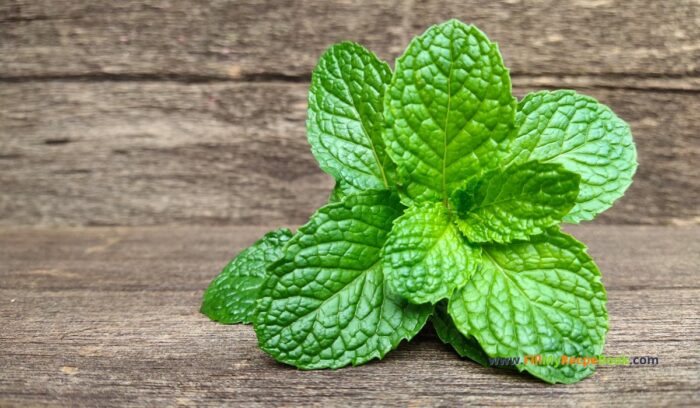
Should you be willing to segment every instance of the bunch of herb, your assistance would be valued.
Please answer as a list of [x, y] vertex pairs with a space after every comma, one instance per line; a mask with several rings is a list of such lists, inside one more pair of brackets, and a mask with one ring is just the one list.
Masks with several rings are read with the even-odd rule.
[[[534, 92], [517, 101], [512, 94], [510, 77], [496, 45], [474, 26], [450, 19], [413, 39], [393, 69], [359, 44], [344, 42], [328, 48], [313, 73], [308, 106], [308, 140], [321, 168], [337, 180], [330, 198], [295, 234], [286, 228], [270, 232], [231, 261], [205, 292], [202, 312], [221, 323], [253, 323], [260, 347], [278, 361], [303, 369], [339, 368], [381, 358], [403, 341], [413, 338], [430, 319], [440, 338], [460, 354], [486, 366], [490, 358], [536, 355], [557, 360], [564, 356], [596, 356], [602, 352], [608, 325], [606, 294], [598, 269], [582, 243], [559, 229], [560, 224], [586, 222], [611, 206], [630, 185], [637, 165], [635, 148], [628, 125], [607, 107], [590, 97], [566, 90]], [[516, 366], [547, 382], [573, 383], [593, 374], [594, 365], [520, 365]]]

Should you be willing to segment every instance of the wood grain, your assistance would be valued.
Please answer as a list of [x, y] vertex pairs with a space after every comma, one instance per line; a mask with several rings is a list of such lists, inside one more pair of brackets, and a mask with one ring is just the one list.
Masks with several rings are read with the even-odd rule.
[[611, 326], [605, 351], [606, 355], [657, 356], [660, 363], [655, 366], [601, 367], [593, 377], [571, 386], [549, 386], [522, 374], [481, 367], [460, 359], [427, 329], [409, 344], [403, 344], [383, 361], [335, 371], [298, 371], [276, 363], [257, 348], [254, 334], [250, 326], [223, 326], [209, 321], [197, 312], [203, 288], [229, 258], [267, 230], [259, 227], [62, 228], [58, 229], [0, 228], [0, 322], [0, 406], [52, 405], [97, 406], [192, 405], [280, 406], [463, 406], [467, 405], [534, 406], [690, 406], [700, 404], [700, 288], [697, 281], [697, 266], [700, 262], [700, 227], [616, 226], [581, 226], [568, 229], [588, 245], [602, 271], [608, 291]]
[[[307, 84], [285, 82], [184, 84], [176, 81], [94, 82], [51, 81], [5, 84], [0, 91], [0, 224], [55, 225], [242, 224], [300, 224], [325, 201], [333, 184], [330, 177], [322, 173], [311, 155], [305, 134]], [[700, 223], [700, 121], [695, 119], [700, 106], [696, 93], [578, 87], [580, 91], [600, 99], [631, 124], [639, 153], [640, 166], [631, 190], [614, 207], [599, 218], [599, 223]], [[514, 92], [519, 96], [547, 85], [518, 80]]]
[[[314, 406], [519, 406], [700, 406], [700, 289], [697, 282], [700, 253], [700, 3], [696, 0], [657, 1], [645, 0], [502, 1], [296, 0], [289, 1], [219, 0], [203, 3], [180, 0], [8, 0], [0, 2], [0, 324], [0, 406], [150, 406], [155, 405]], [[601, 367], [594, 377], [572, 386], [548, 386], [525, 375], [481, 367], [460, 359], [428, 329], [381, 361], [343, 370], [302, 372], [276, 363], [259, 350], [251, 327], [215, 325], [197, 312], [203, 290], [228, 259], [271, 228], [244, 226], [212, 227], [227, 224], [299, 225], [325, 201], [333, 181], [319, 170], [305, 139], [306, 92], [311, 71], [323, 49], [335, 42], [354, 39], [391, 62], [426, 26], [453, 17], [476, 24], [498, 43], [512, 72], [516, 95], [543, 88], [572, 88], [600, 99], [631, 124], [639, 152], [640, 169], [627, 195], [593, 224], [568, 229], [586, 243], [601, 268], [608, 291], [611, 326], [605, 351], [607, 355], [658, 356], [658, 366]], [[671, 224], [676, 226], [613, 226], [600, 224]], [[123, 227], [68, 228], [64, 226], [114, 225]]]
[[183, 0], [166, 1], [10, 0], [0, 4], [0, 66], [4, 78], [32, 78], [46, 76], [170, 76], [247, 79], [258, 76], [308, 77], [320, 54], [329, 44], [349, 39], [363, 44], [391, 61], [404, 49], [410, 38], [421, 33], [431, 24], [455, 17], [475, 24], [501, 45], [507, 63], [516, 75], [571, 74], [612, 74], [641, 77], [670, 76], [679, 79], [698, 76], [700, 56], [700, 4], [695, 0], [656, 1], [652, 0], [611, 1], [607, 0], [485, 2], [476, 0], [384, 1], [363, 0], [253, 1], [214, 1], [199, 5]]
[[6, 0], [0, 4], [0, 225], [117, 225], [302, 223], [325, 200], [333, 182], [318, 170], [304, 137], [306, 93], [311, 70], [322, 52], [329, 44], [348, 39], [360, 42], [390, 61], [400, 54], [410, 39], [431, 24], [453, 17], [476, 24], [498, 42], [513, 75], [516, 95], [542, 88], [570, 88], [594, 95], [631, 123], [640, 155], [640, 168], [629, 194], [595, 222], [643, 224], [700, 224], [700, 124], [699, 118], [700, 4], [697, 0], [567, 1], [400, 1], [396, 0], [214, 1], [205, 4], [179, 0], [74, 1], [64, 0]]

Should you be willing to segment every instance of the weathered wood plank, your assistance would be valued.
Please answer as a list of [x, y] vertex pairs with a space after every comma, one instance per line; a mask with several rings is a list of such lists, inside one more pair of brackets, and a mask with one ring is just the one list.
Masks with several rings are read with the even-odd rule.
[[[193, 226], [54, 228], [0, 227], [1, 289], [57, 291], [65, 290], [130, 291], [158, 290], [171, 291], [202, 290], [228, 260], [268, 231], [282, 226], [275, 224], [264, 226], [231, 226], [225, 227]], [[588, 245], [590, 253], [599, 264], [607, 288], [616, 290], [692, 288], [699, 288], [695, 258], [700, 256], [700, 226], [675, 227], [662, 226], [588, 225], [567, 225], [564, 229]], [[168, 262], [167, 279], [145, 271], [141, 265], [161, 262]]]
[[[309, 214], [325, 201], [333, 181], [319, 170], [305, 139], [305, 117], [307, 84], [282, 82], [186, 84], [174, 81], [132, 82], [111, 81], [97, 82], [54, 81], [5, 84], [0, 88], [0, 224], [55, 225], [232, 224], [265, 223], [296, 224], [305, 222]], [[578, 88], [608, 104], [631, 124], [639, 152], [640, 168], [629, 193], [597, 221], [603, 223], [700, 223], [700, 124], [696, 119], [700, 101], [693, 92], [641, 91], [632, 89]], [[517, 81], [515, 91], [519, 96], [550, 83]]]
[[494, 40], [498, 42], [506, 63], [514, 72], [538, 75], [551, 73], [596, 74], [629, 74], [635, 76], [698, 76], [700, 68], [700, 3], [696, 0], [652, 1], [584, 0], [560, 1], [556, 0], [485, 2], [466, 3], [460, 0], [433, 0], [415, 2], [411, 31], [419, 32], [428, 26], [453, 17], [476, 24]]
[[455, 17], [476, 24], [498, 42], [512, 71], [518, 75], [567, 74], [618, 74], [640, 77], [667, 75], [682, 79], [698, 77], [700, 56], [700, 4], [696, 0], [658, 1], [649, 0], [617, 1], [526, 1], [488, 2], [469, 0], [403, 2], [395, 0], [323, 1], [217, 1], [197, 4], [187, 1], [130, 0], [125, 1], [11, 0], [0, 4], [0, 75], [5, 78], [55, 76], [127, 75], [132, 76], [181, 76], [195, 78], [244, 78], [261, 75], [308, 76], [320, 53], [330, 44], [344, 40], [361, 42], [383, 58], [393, 60], [404, 48], [411, 37], [419, 34], [431, 24]]
[[34, 229], [0, 228], [0, 358], [0, 406], [31, 405], [132, 406], [157, 405], [334, 406], [428, 406], [498, 405], [503, 406], [664, 406], [700, 404], [700, 310], [697, 266], [700, 262], [700, 227], [581, 226], [568, 229], [587, 244], [600, 265], [608, 291], [611, 326], [605, 351], [606, 355], [657, 356], [661, 360], [658, 366], [601, 367], [593, 377], [571, 386], [548, 386], [524, 375], [486, 368], [461, 360], [427, 330], [380, 362], [334, 371], [299, 371], [277, 364], [258, 349], [253, 331], [249, 326], [222, 326], [209, 321], [197, 311], [203, 289], [230, 256], [255, 240], [267, 229], [259, 227], [204, 228], [200, 227]]

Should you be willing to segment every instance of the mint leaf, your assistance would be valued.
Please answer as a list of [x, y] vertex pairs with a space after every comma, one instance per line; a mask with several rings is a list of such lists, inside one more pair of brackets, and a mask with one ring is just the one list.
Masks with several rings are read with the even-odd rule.
[[[329, 47], [313, 72], [308, 111], [308, 140], [321, 168], [335, 178], [336, 185], [328, 201], [294, 237], [285, 229], [274, 243], [267, 236], [237, 257], [206, 291], [202, 312], [222, 322], [254, 321], [260, 347], [279, 361], [302, 369], [333, 368], [360, 364], [383, 356], [403, 340], [413, 338], [434, 311], [432, 323], [441, 340], [453, 346], [458, 353], [487, 366], [492, 358], [518, 362], [517, 367], [549, 382], [573, 383], [593, 373], [590, 365], [555, 365], [563, 357], [593, 357], [602, 351], [607, 330], [606, 296], [597, 267], [586, 253], [584, 245], [558, 230], [557, 223], [586, 221], [611, 206], [630, 184], [636, 168], [636, 154], [628, 125], [594, 99], [568, 91], [531, 93], [518, 104], [511, 94], [511, 80], [496, 45], [475, 27], [452, 19], [413, 39], [392, 73], [390, 66], [359, 45], [347, 42]], [[531, 365], [520, 358], [538, 355], [544, 362]]]
[[[560, 362], [563, 355], [587, 357], [599, 355], [602, 351], [607, 328], [606, 295], [598, 269], [586, 252], [585, 246], [569, 235], [556, 231], [549, 231], [544, 234], [532, 237], [530, 242], [516, 242], [505, 245], [492, 244], [483, 246], [483, 265], [466, 286], [454, 294], [449, 303], [449, 312], [457, 328], [465, 335], [475, 337], [486, 353], [492, 357], [517, 357], [541, 355], [543, 359], [550, 358]], [[549, 382], [573, 383], [591, 375], [594, 370], [594, 366], [572, 365], [551, 366], [545, 365], [521, 364], [517, 367]]]
[[405, 202], [446, 201], [452, 191], [460, 186], [467, 177], [496, 167], [498, 155], [493, 154], [512, 128], [517, 103], [511, 94], [511, 81], [496, 45], [474, 26], [466, 25], [454, 19], [430, 28], [422, 35], [413, 39], [405, 52], [396, 62], [396, 68], [385, 97], [385, 114], [388, 128], [385, 137], [388, 153], [397, 165], [399, 178], [405, 185], [407, 197], [402, 197]]
[[464, 285], [476, 268], [476, 261], [479, 257], [478, 249], [470, 246], [462, 239], [447, 210], [442, 203], [425, 203], [411, 207], [400, 217], [396, 220], [387, 240], [383, 253], [385, 274], [387, 283], [396, 293], [415, 304], [428, 303], [435, 303], [442, 299], [449, 298], [455, 289]]
[[493, 242], [504, 243], [541, 233], [547, 228], [558, 224], [574, 205], [579, 191], [580, 175], [565, 170], [561, 165], [549, 163], [529, 162], [522, 165], [511, 166], [505, 170], [499, 170], [491, 172], [479, 179], [469, 182], [466, 187], [456, 190], [452, 193], [451, 202], [460, 217], [457, 221], [458, 227], [470, 242]]
[[457, 329], [447, 311], [446, 302], [439, 302], [436, 306], [431, 318], [431, 322], [438, 336], [443, 343], [451, 345], [460, 356], [470, 359], [485, 367], [489, 367], [489, 362], [488, 357], [474, 338], [465, 336]]
[[236, 256], [210, 284], [204, 294], [201, 312], [206, 315], [212, 320], [227, 324], [244, 323], [251, 323], [253, 320], [258, 293], [267, 275], [266, 270], [267, 266], [281, 257], [283, 247], [292, 236], [290, 229], [283, 228], [268, 233], [259, 240]]
[[433, 307], [411, 305], [389, 291], [384, 283], [380, 253], [392, 225], [392, 221], [400, 215], [402, 208], [396, 195], [387, 191], [370, 191], [348, 196], [341, 202], [327, 205], [318, 210], [290, 241], [286, 247], [284, 257], [269, 268], [270, 274], [261, 291], [255, 328], [261, 348], [277, 360], [304, 369], [333, 368], [361, 364], [375, 358], [381, 358], [402, 340], [411, 338], [424, 326]]
[[328, 203], [334, 203], [342, 201], [350, 192], [353, 188], [342, 181], [336, 181], [334, 188], [331, 192], [328, 199]]
[[599, 213], [612, 206], [613, 202], [622, 196], [631, 183], [637, 166], [635, 148], [628, 124], [620, 119], [606, 106], [589, 97], [572, 91], [562, 90], [553, 92], [545, 91], [528, 94], [519, 104], [516, 119], [516, 138], [510, 143], [506, 163], [521, 163], [534, 160], [562, 164], [566, 169], [581, 174], [580, 192], [575, 206], [563, 220], [573, 223], [592, 219]]
[[384, 126], [383, 113], [384, 90], [391, 77], [391, 71], [388, 64], [378, 59], [374, 54], [357, 44], [346, 42], [331, 46], [323, 55], [313, 73], [308, 104], [308, 138], [313, 153], [324, 171], [352, 186], [356, 191], [377, 188], [385, 188], [389, 186], [389, 179], [387, 173], [392, 165], [385, 151], [381, 134]]

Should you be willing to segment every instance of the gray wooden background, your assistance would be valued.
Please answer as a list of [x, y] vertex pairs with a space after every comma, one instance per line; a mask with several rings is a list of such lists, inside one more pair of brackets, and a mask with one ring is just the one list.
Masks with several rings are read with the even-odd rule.
[[1, 0], [0, 5], [0, 225], [26, 225], [301, 224], [326, 198], [333, 182], [316, 165], [305, 138], [306, 96], [310, 73], [323, 49], [336, 41], [355, 40], [392, 62], [412, 38], [431, 24], [455, 17], [478, 26], [498, 43], [511, 70], [516, 96], [542, 88], [572, 88], [600, 99], [631, 124], [638, 148], [640, 167], [629, 193], [596, 223], [700, 225], [700, 2], [696, 0], [480, 1], [443, 0], [435, 1], [225, 1], [199, 2], [183, 1]]
[[[700, 0], [443, 1], [260, 1], [0, 0], [0, 406], [350, 406], [612, 406], [698, 406], [700, 402], [700, 290], [697, 277], [700, 254]], [[590, 224], [566, 229], [588, 244], [603, 273], [609, 299], [610, 327], [605, 355], [659, 356], [658, 366], [600, 367], [595, 376], [572, 386], [550, 386], [528, 377], [464, 362], [428, 330], [381, 361], [352, 369], [300, 372], [278, 364], [259, 350], [251, 327], [217, 325], [198, 312], [203, 290], [228, 259], [273, 226], [298, 226], [325, 200], [334, 182], [319, 170], [305, 138], [306, 95], [311, 71], [324, 48], [340, 40], [356, 40], [392, 62], [412, 38], [432, 24], [454, 17], [476, 24], [498, 43], [511, 70], [516, 96], [542, 88], [572, 88], [600, 99], [632, 125], [641, 164], [633, 185], [617, 205]]]

